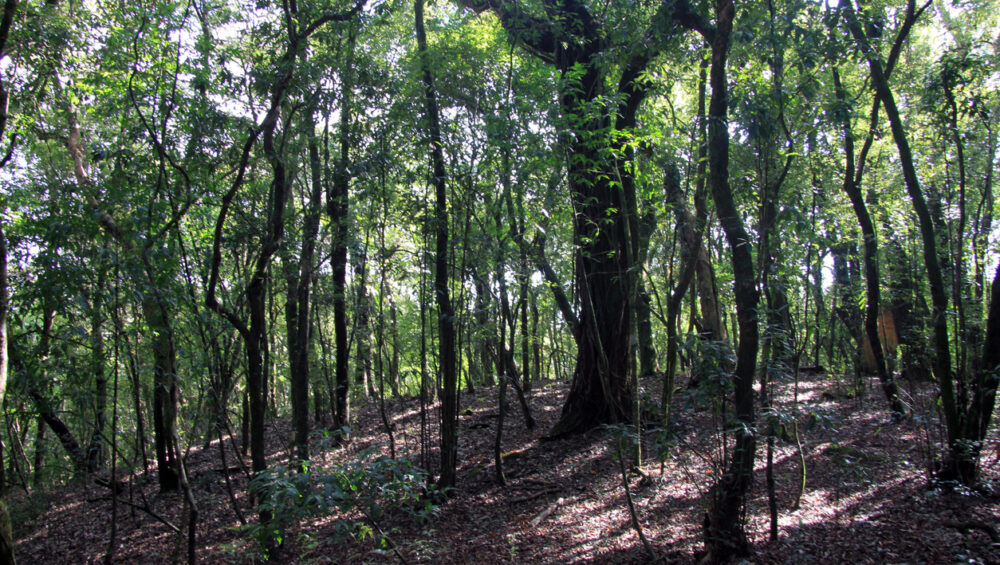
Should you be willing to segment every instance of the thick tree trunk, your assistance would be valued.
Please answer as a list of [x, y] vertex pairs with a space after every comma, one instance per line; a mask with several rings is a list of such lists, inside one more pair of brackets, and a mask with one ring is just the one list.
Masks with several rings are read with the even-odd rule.
[[[608, 126], [607, 120], [585, 115], [588, 102], [598, 94], [603, 77], [596, 59], [597, 41], [592, 39], [581, 47], [570, 47], [567, 59], [582, 64], [584, 71], [561, 94], [562, 113], [568, 119], [585, 125], [566, 134], [569, 147], [568, 174], [574, 209], [574, 242], [578, 249], [576, 267], [581, 303], [577, 358], [572, 383], [559, 420], [547, 435], [551, 438], [588, 430], [599, 424], [629, 422], [632, 418], [632, 393], [629, 337], [632, 331], [634, 311], [628, 260], [632, 255], [626, 247], [630, 245], [624, 208], [620, 203], [619, 188], [610, 182], [617, 164], [607, 160], [593, 145], [602, 143], [610, 148], [611, 141], [598, 132]], [[605, 174], [594, 175], [595, 169], [609, 171]]]
[[[548, 433], [549, 438], [584, 431], [604, 423], [627, 422], [631, 420], [632, 392], [629, 382], [629, 336], [632, 325], [633, 308], [629, 301], [628, 282], [626, 275], [625, 255], [622, 251], [625, 235], [619, 213], [611, 213], [610, 192], [613, 188], [604, 183], [591, 183], [583, 178], [591, 175], [589, 166], [582, 165], [570, 174], [578, 184], [573, 190], [577, 209], [575, 227], [577, 243], [581, 248], [577, 261], [577, 276], [582, 304], [576, 366], [571, 386], [558, 423]], [[571, 158], [571, 162], [597, 159], [593, 154], [587, 157]], [[620, 217], [609, 225], [604, 222], [610, 217]]]
[[[607, 32], [581, 1], [566, 0], [550, 7], [538, 18], [521, 3], [462, 0], [463, 4], [477, 11], [492, 10], [515, 42], [523, 44], [529, 52], [554, 65], [564, 80], [559, 102], [564, 123], [562, 141], [567, 148], [568, 178], [574, 217], [574, 244], [577, 248], [576, 279], [582, 305], [578, 332], [576, 370], [560, 419], [547, 436], [552, 437], [584, 431], [603, 423], [629, 422], [632, 418], [634, 377], [631, 359], [635, 310], [639, 286], [635, 266], [638, 239], [635, 197], [631, 176], [631, 151], [622, 140], [634, 128], [636, 113], [650, 88], [647, 68], [663, 47], [666, 37], [701, 24], [687, 2], [665, 2], [659, 5], [650, 33], [659, 35], [655, 45], [639, 45], [621, 68], [616, 92], [607, 93]], [[605, 99], [616, 99], [621, 98], [617, 108], [602, 109]], [[571, 310], [559, 304], [568, 320]]]

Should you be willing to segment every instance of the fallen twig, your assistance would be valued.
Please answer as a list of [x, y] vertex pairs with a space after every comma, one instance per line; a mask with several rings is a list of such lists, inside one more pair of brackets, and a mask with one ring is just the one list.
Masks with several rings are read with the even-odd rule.
[[564, 502], [564, 498], [560, 497], [532, 519], [530, 523], [532, 527], [536, 527], [549, 516]]
[[527, 495], [512, 499], [510, 502], [516, 504], [531, 501], [553, 493], [560, 492], [561, 488], [554, 487], [552, 488], [547, 488], [529, 495]]
[[[115, 500], [130, 507], [144, 512], [171, 529], [176, 533], [181, 533], [181, 531], [178, 527], [154, 512], [147, 505], [138, 505], [121, 498], [115, 497]], [[107, 500], [111, 500], [112, 496], [105, 496], [101, 497], [88, 499], [89, 503]]]

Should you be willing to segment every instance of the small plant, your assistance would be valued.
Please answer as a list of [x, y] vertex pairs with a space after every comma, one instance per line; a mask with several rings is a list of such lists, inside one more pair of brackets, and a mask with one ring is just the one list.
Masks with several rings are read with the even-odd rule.
[[354, 461], [321, 469], [303, 463], [299, 472], [284, 466], [277, 466], [255, 477], [250, 484], [250, 491], [260, 503], [260, 509], [270, 513], [271, 519], [264, 523], [257, 522], [246, 525], [244, 531], [260, 540], [272, 540], [280, 545], [290, 527], [306, 518], [337, 512], [349, 515], [354, 511], [360, 512], [364, 519], [338, 521], [336, 536], [346, 538], [352, 535], [360, 539], [372, 537], [379, 546], [391, 545], [378, 525], [379, 518], [388, 512], [402, 512], [418, 523], [426, 522], [437, 515], [435, 502], [443, 498], [425, 471], [415, 466], [406, 458], [394, 459], [384, 456], [375, 456], [374, 448], [363, 451]]

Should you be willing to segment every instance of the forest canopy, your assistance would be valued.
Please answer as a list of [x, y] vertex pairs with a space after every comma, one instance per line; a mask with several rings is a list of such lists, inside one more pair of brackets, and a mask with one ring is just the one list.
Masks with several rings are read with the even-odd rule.
[[[928, 483], [983, 490], [983, 461], [997, 441], [993, 416], [1000, 373], [1000, 252], [994, 192], [1000, 122], [1000, 9], [996, 1], [625, 0], [414, 0], [199, 0], [138, 2], [5, 0], [0, 33], [0, 397], [0, 494], [101, 480], [115, 501], [127, 477], [148, 476], [163, 493], [179, 493], [188, 561], [197, 560], [199, 486], [186, 467], [192, 449], [216, 450], [235, 515], [257, 535], [262, 557], [277, 555], [292, 515], [279, 487], [318, 473], [325, 453], [351, 445], [364, 408], [378, 412], [388, 460], [342, 460], [431, 507], [460, 495], [470, 459], [484, 457], [497, 484], [504, 484], [504, 419], [516, 410], [528, 429], [535, 428], [536, 395], [554, 382], [569, 384], [537, 441], [563, 442], [596, 429], [619, 434], [617, 455], [635, 531], [650, 554], [626, 479], [684, 441], [680, 420], [695, 412], [713, 421], [719, 467], [703, 499], [704, 559], [715, 563], [750, 552], [746, 505], [755, 481], [774, 491], [771, 461], [777, 443], [798, 441], [800, 375], [829, 375], [858, 395], [872, 381], [886, 422], [925, 422]], [[491, 390], [495, 451], [473, 455], [461, 448], [461, 417], [477, 391]], [[385, 406], [419, 397], [419, 450], [405, 454]], [[267, 449], [276, 436], [289, 447], [280, 465]], [[0, 562], [14, 562], [9, 531], [0, 546]], [[907, 392], [914, 382], [930, 391], [924, 401]], [[794, 389], [792, 405], [776, 400]]]

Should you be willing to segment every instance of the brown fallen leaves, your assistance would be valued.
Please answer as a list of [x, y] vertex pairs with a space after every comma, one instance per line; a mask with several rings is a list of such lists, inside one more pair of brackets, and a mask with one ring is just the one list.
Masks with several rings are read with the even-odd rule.
[[[937, 418], [927, 409], [933, 399], [929, 385], [909, 387], [916, 416], [895, 424], [888, 418], [876, 390], [867, 389], [863, 398], [843, 394], [844, 386], [821, 374], [799, 383], [799, 404], [792, 403], [792, 383], [778, 383], [777, 409], [798, 422], [808, 481], [798, 510], [792, 509], [800, 481], [799, 455], [794, 441], [777, 441], [774, 455], [780, 535], [778, 542], [767, 542], [769, 523], [764, 479], [764, 441], [759, 441], [758, 469], [746, 520], [757, 563], [1000, 563], [1000, 547], [991, 537], [1000, 523], [1000, 498], [981, 493], [927, 489], [927, 469], [941, 433]], [[508, 411], [503, 447], [507, 487], [495, 485], [492, 454], [496, 428], [496, 391], [485, 387], [462, 398], [459, 487], [433, 522], [417, 525], [398, 515], [378, 516], [378, 524], [408, 563], [647, 563], [647, 557], [630, 523], [616, 462], [617, 442], [601, 430], [548, 443], [540, 439], [558, 417], [566, 383], [553, 383], [534, 391], [530, 402], [539, 426], [528, 431], [519, 410]], [[664, 562], [693, 562], [702, 542], [700, 526], [709, 488], [720, 470], [720, 424], [691, 396], [677, 398], [677, 435], [662, 466], [656, 457], [656, 429], [645, 431], [643, 473], [631, 476], [630, 487], [646, 535]], [[111, 509], [108, 489], [93, 484], [70, 484], [50, 491], [11, 495], [19, 562], [33, 564], [102, 562], [108, 549]], [[242, 535], [226, 487], [217, 444], [202, 451], [200, 443], [190, 450], [188, 466], [199, 507], [198, 557], [203, 563], [250, 563], [255, 557], [255, 541]], [[397, 563], [400, 558], [359, 529], [352, 536], [332, 535], [352, 517], [326, 516], [293, 527], [275, 563]], [[120, 503], [116, 561], [123, 563], [164, 563], [184, 559], [185, 540], [146, 513]], [[171, 524], [185, 524], [180, 494], [156, 494], [156, 482], [136, 474], [120, 497], [147, 506]], [[419, 403], [414, 398], [388, 402], [398, 453], [420, 460]], [[386, 435], [373, 402], [359, 410], [354, 442], [321, 455], [329, 461], [342, 461], [373, 445], [388, 451]], [[287, 461], [290, 429], [280, 421], [269, 428], [273, 462]], [[996, 431], [982, 464], [984, 484], [1000, 490], [1000, 465], [995, 458]], [[243, 472], [230, 475], [242, 513], [253, 518]], [[227, 463], [233, 466], [234, 454], [227, 438]], [[437, 446], [436, 429], [423, 445]], [[436, 411], [427, 420], [437, 422]]]

